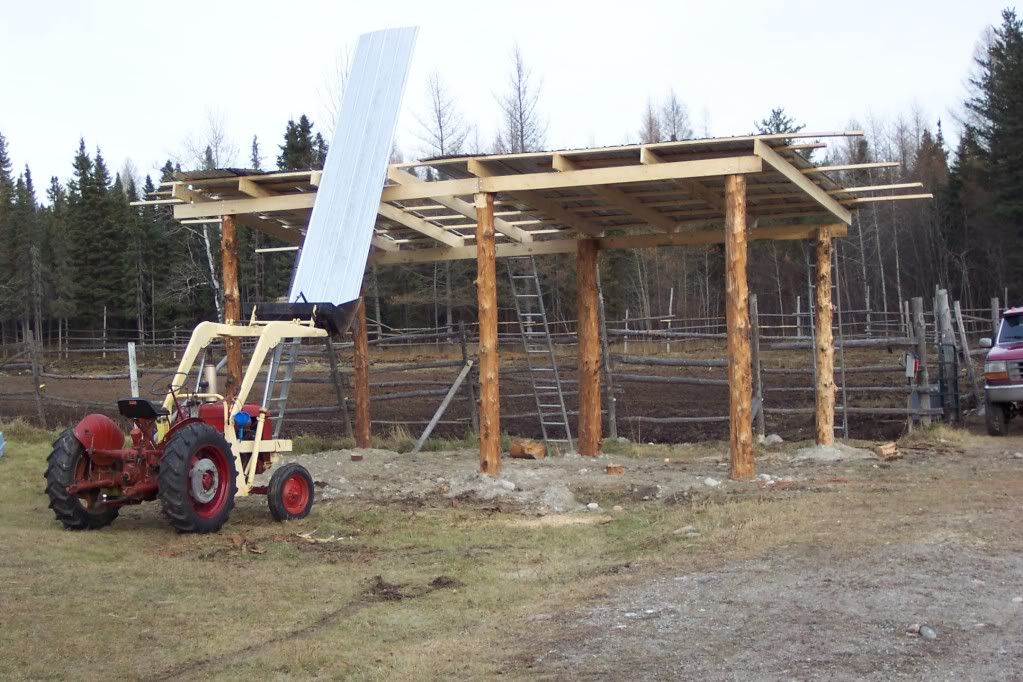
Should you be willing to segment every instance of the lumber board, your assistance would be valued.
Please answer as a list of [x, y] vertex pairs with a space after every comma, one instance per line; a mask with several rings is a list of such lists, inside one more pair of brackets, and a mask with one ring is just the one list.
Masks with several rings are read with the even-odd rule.
[[806, 175], [761, 140], [755, 140], [754, 145], [754, 152], [772, 167], [809, 195], [845, 224], [851, 223], [851, 213], [820, 187], [804, 176]]
[[579, 413], [577, 425], [577, 450], [580, 455], [597, 456], [600, 452], [601, 438], [600, 325], [599, 327], [597, 272], [599, 247], [594, 240], [583, 239], [577, 242], [576, 272], [577, 282], [577, 376], [579, 391]]

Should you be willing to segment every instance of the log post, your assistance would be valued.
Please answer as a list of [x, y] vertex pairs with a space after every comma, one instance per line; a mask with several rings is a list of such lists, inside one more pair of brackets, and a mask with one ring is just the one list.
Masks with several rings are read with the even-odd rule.
[[[224, 319], [227, 324], [237, 324], [241, 317], [241, 310], [238, 277], [238, 259], [236, 235], [236, 221], [233, 215], [222, 216], [221, 229], [221, 252], [224, 299]], [[227, 357], [227, 377], [225, 394], [228, 404], [232, 404], [236, 398], [241, 383], [242, 369], [242, 361], [241, 338], [225, 337], [224, 341]]]
[[497, 475], [501, 470], [499, 386], [498, 381], [499, 363], [496, 276], [496, 252], [494, 218], [494, 194], [485, 192], [475, 194], [475, 205], [477, 216], [476, 235], [477, 257], [477, 276], [476, 281], [478, 305], [479, 335], [479, 367], [480, 401], [479, 415], [480, 467], [481, 473]]
[[748, 303], [746, 219], [746, 178], [740, 174], [725, 177], [725, 247], [726, 275], [726, 312], [730, 421], [730, 476], [734, 479], [746, 479], [755, 475], [753, 449], [751, 406], [752, 400], [752, 382]]
[[356, 447], [367, 448], [371, 446], [371, 428], [369, 382], [368, 333], [364, 299], [360, 297], [356, 311], [354, 327], [352, 331], [354, 355], [353, 361], [354, 377], [355, 429]]
[[577, 242], [577, 316], [578, 354], [577, 367], [579, 409], [577, 431], [577, 450], [580, 455], [595, 456], [599, 455], [601, 444], [600, 348], [599, 305], [597, 279], [597, 260], [598, 250], [597, 241], [590, 239], [582, 239]]
[[832, 445], [834, 440], [835, 387], [834, 380], [834, 353], [832, 329], [832, 289], [831, 266], [832, 237], [830, 227], [821, 227], [817, 229], [816, 242], [815, 323], [816, 361], [816, 410], [815, 414], [816, 440], [817, 445]]
[[30, 356], [30, 361], [34, 395], [35, 399], [38, 422], [42, 428], [46, 428], [45, 415], [43, 403], [41, 374], [42, 370], [41, 350], [35, 338], [32, 330], [28, 329], [25, 333], [25, 340]]

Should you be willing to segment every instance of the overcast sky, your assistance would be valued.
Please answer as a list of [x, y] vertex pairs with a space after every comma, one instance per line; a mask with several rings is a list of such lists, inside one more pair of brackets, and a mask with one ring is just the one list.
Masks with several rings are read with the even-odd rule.
[[322, 129], [339, 56], [366, 30], [417, 24], [420, 30], [397, 140], [408, 157], [421, 152], [414, 113], [424, 111], [427, 77], [437, 69], [469, 120], [478, 122], [485, 145], [492, 140], [499, 112], [493, 95], [506, 87], [512, 45], [517, 42], [542, 86], [540, 109], [549, 122], [548, 148], [619, 144], [635, 140], [647, 98], [661, 99], [671, 87], [687, 105], [698, 135], [707, 127], [712, 135], [746, 134], [772, 107], [781, 106], [810, 130], [834, 130], [871, 115], [887, 117], [918, 107], [930, 122], [942, 117], [954, 135], [950, 113], [961, 102], [974, 48], [985, 26], [997, 23], [1006, 0], [968, 0], [820, 2], [785, 0], [765, 2], [690, 1], [574, 2], [519, 0], [511, 2], [384, 1], [369, 3], [264, 0], [187, 2], [0, 0], [0, 132], [7, 137], [16, 172], [28, 161], [40, 189], [51, 174], [67, 180], [80, 136], [91, 150], [98, 145], [114, 171], [129, 157], [143, 174], [159, 167], [168, 156], [180, 154], [187, 135], [201, 135], [211, 112], [224, 121], [239, 152], [236, 164], [247, 165], [249, 144], [254, 133], [262, 141], [264, 167], [272, 167], [287, 120], [307, 112]]

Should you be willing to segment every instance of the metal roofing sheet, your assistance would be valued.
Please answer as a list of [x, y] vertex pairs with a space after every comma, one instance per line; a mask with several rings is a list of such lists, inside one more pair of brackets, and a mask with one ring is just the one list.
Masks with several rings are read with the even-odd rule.
[[344, 303], [358, 298], [367, 260], [403, 93], [418, 29], [414, 26], [364, 34], [358, 41], [334, 135], [325, 164], [290, 297], [290, 301]]

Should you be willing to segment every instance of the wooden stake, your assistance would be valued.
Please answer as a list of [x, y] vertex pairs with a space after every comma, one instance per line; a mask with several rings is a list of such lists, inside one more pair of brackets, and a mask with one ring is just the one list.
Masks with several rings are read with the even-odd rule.
[[754, 397], [760, 401], [760, 408], [756, 415], [755, 422], [758, 436], [764, 437], [766, 433], [765, 415], [763, 401], [764, 392], [763, 390], [762, 371], [760, 355], [760, 336], [758, 303], [757, 296], [754, 294], [749, 296], [749, 306], [751, 322], [751, 358], [753, 377]]
[[746, 178], [740, 175], [730, 175], [725, 178], [725, 249], [726, 271], [726, 311], [730, 421], [730, 476], [734, 479], [752, 478], [755, 474], [751, 417], [752, 383], [749, 331], [747, 271], [746, 213]]
[[579, 404], [577, 450], [580, 455], [599, 456], [601, 445], [600, 347], [599, 304], [597, 286], [597, 264], [598, 246], [595, 240], [579, 240], [577, 248], [577, 290], [578, 378]]
[[368, 337], [368, 333], [364, 299], [360, 298], [356, 309], [355, 324], [352, 331], [354, 354], [353, 364], [354, 374], [355, 430], [356, 446], [362, 448], [369, 448], [371, 443], [371, 428], [369, 382]]
[[496, 251], [494, 221], [494, 197], [492, 193], [478, 193], [474, 196], [477, 215], [476, 235], [477, 255], [477, 288], [479, 331], [479, 361], [480, 407], [479, 411], [480, 469], [482, 473], [497, 475], [501, 470], [500, 448], [499, 363], [496, 276]]
[[991, 300], [991, 322], [992, 328], [991, 337], [992, 344], [996, 343], [1000, 324], [1001, 317], [1000, 310], [1000, 303], [998, 297], [993, 297]]
[[834, 441], [835, 392], [834, 375], [834, 351], [832, 329], [832, 298], [831, 257], [832, 241], [830, 227], [820, 227], [817, 233], [816, 242], [816, 265], [815, 300], [816, 312], [815, 318], [816, 402], [815, 424], [816, 428], [816, 444], [821, 445], [831, 445]]
[[40, 349], [37, 343], [32, 330], [27, 329], [25, 335], [26, 344], [30, 354], [31, 368], [37, 413], [39, 424], [42, 428], [46, 428], [45, 417], [42, 393], [41, 374], [42, 370], [41, 366]]
[[[238, 259], [236, 235], [236, 222], [234, 216], [223, 216], [221, 227], [221, 247], [222, 275], [224, 295], [224, 319], [227, 324], [237, 324], [241, 318], [241, 309], [238, 279]], [[227, 355], [227, 379], [225, 389], [225, 397], [230, 405], [234, 401], [241, 383], [242, 371], [242, 360], [241, 339], [236, 337], [225, 337], [224, 342]]]
[[[918, 371], [916, 377], [916, 385], [921, 408], [925, 410], [930, 408], [930, 383], [927, 362], [927, 350], [926, 327], [924, 316], [923, 301], [922, 297], [916, 297], [911, 300], [914, 336], [917, 346]], [[921, 421], [924, 425], [928, 425], [932, 422], [930, 416], [926, 414], [921, 417]]]

